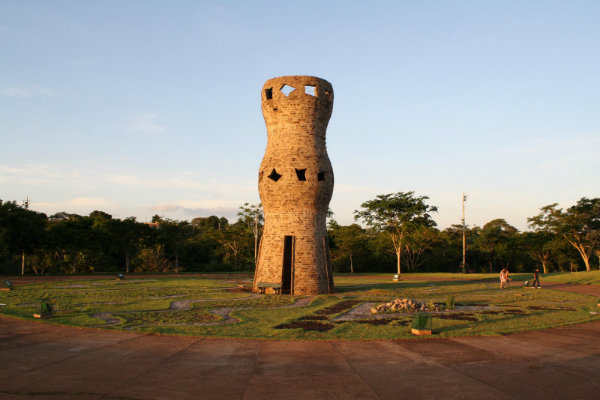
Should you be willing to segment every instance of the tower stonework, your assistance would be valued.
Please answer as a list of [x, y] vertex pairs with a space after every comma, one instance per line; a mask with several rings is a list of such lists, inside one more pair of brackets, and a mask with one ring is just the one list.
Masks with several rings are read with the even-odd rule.
[[281, 285], [281, 292], [299, 295], [333, 293], [333, 281], [326, 226], [326, 217], [333, 190], [334, 180], [333, 170], [327, 153], [325, 136], [333, 105], [333, 86], [325, 80], [309, 76], [285, 76], [267, 80], [262, 89], [262, 110], [266, 125], [268, 138], [266, 150], [260, 167], [258, 180], [259, 192], [264, 211], [265, 221], [264, 229], [260, 244], [253, 286], [253, 290], [259, 290], [259, 285], [266, 288]]

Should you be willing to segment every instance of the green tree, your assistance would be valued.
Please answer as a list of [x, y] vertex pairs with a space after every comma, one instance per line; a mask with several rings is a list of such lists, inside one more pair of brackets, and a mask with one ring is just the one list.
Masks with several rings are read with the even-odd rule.
[[329, 230], [331, 233], [331, 238], [334, 243], [338, 253], [342, 256], [348, 257], [350, 264], [349, 266], [351, 274], [355, 272], [354, 256], [356, 252], [365, 247], [366, 237], [364, 229], [357, 224], [353, 224], [346, 226], [339, 225], [335, 220], [330, 220], [329, 225]]
[[415, 197], [413, 191], [378, 195], [375, 199], [364, 202], [361, 206], [362, 210], [354, 210], [355, 220], [362, 220], [366, 225], [371, 227], [378, 231], [387, 233], [392, 242], [394, 251], [396, 255], [397, 272], [401, 275], [401, 264], [402, 254], [405, 243], [405, 238], [408, 232], [419, 227], [432, 227], [437, 224], [432, 220], [430, 213], [437, 212], [437, 207], [428, 205], [424, 202], [430, 198], [426, 196], [421, 196]]
[[528, 219], [530, 225], [536, 229], [546, 231], [561, 236], [576, 249], [583, 261], [587, 272], [591, 270], [590, 262], [590, 258], [593, 253], [594, 249], [600, 245], [600, 198], [588, 199], [583, 197], [573, 206], [564, 211], [558, 208], [557, 202], [541, 208], [541, 213], [534, 217]]
[[218, 217], [213, 215], [208, 217], [197, 217], [192, 220], [191, 223], [194, 228], [202, 230], [219, 230], [225, 228], [228, 224], [228, 220], [224, 217]]
[[109, 229], [111, 236], [111, 241], [113, 246], [117, 248], [117, 252], [124, 260], [126, 273], [130, 273], [130, 266], [132, 257], [135, 255], [138, 244], [143, 237], [148, 233], [149, 226], [136, 222], [136, 217], [130, 217], [122, 220], [118, 219], [111, 219]]
[[53, 253], [46, 248], [36, 248], [33, 252], [28, 258], [28, 263], [35, 274], [43, 274], [52, 268], [54, 264], [54, 260]]
[[45, 214], [33, 211], [19, 205], [15, 202], [4, 202], [0, 199], [0, 250], [4, 249], [9, 260], [17, 255], [22, 256], [22, 261], [21, 274], [25, 274], [25, 254], [30, 254], [44, 240], [47, 218]]
[[238, 213], [238, 223], [240, 223], [247, 227], [247, 229], [251, 231], [254, 238], [254, 263], [256, 266], [258, 254], [258, 245], [264, 222], [264, 214], [261, 203], [257, 204], [244, 203], [244, 205], [240, 206], [240, 210]]
[[425, 263], [426, 259], [424, 256], [427, 252], [431, 251], [434, 246], [439, 245], [440, 238], [439, 236], [439, 232], [436, 228], [424, 226], [421, 226], [409, 232], [406, 238], [405, 243], [404, 256], [408, 269], [412, 271], [416, 271]]
[[91, 217], [71, 215], [68, 219], [51, 221], [49, 232], [53, 244], [55, 248], [55, 252], [60, 259], [61, 268], [65, 272], [77, 273], [90, 271], [96, 269], [96, 262], [102, 250], [102, 243], [98, 240], [97, 232], [92, 227], [95, 222]]
[[164, 273], [170, 271], [171, 265], [167, 257], [166, 257], [164, 249], [162, 245], [159, 244], [154, 247], [143, 248], [136, 256], [133, 261], [135, 268], [135, 272], [157, 272]]
[[159, 227], [158, 233], [160, 242], [164, 244], [165, 251], [173, 255], [175, 266], [175, 272], [179, 273], [179, 258], [185, 246], [186, 240], [193, 236], [193, 227], [189, 222], [173, 220], [166, 218], [154, 216], [153, 222], [158, 223]]
[[252, 236], [248, 234], [246, 227], [243, 223], [236, 223], [227, 226], [226, 228], [219, 230], [219, 242], [221, 246], [218, 250], [218, 254], [222, 255], [223, 262], [231, 267], [235, 270], [245, 270], [250, 268], [253, 263], [252, 248]]
[[514, 238], [518, 231], [516, 228], [509, 224], [503, 219], [495, 219], [485, 224], [480, 230], [476, 241], [477, 245], [483, 250], [487, 257], [489, 272], [493, 273], [493, 266], [496, 261], [502, 263], [504, 267], [508, 266], [513, 252]]
[[549, 273], [549, 267], [552, 254], [556, 248], [556, 237], [549, 232], [541, 231], [534, 231], [532, 232], [525, 232], [522, 234], [520, 239], [522, 244], [524, 245], [525, 251], [542, 264], [543, 273], [545, 274]]

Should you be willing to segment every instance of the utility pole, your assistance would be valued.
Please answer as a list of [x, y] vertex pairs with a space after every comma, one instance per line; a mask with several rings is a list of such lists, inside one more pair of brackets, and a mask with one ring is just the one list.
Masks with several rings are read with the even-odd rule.
[[[22, 269], [21, 274], [24, 275], [25, 271], [25, 253], [23, 250], [22, 255]], [[24, 199], [23, 205], [26, 210], [28, 210], [29, 206], [29, 198], [27, 197], [25, 201]]]
[[467, 198], [463, 191], [462, 198], [462, 265], [462, 272], [466, 274], [466, 234], [465, 213], [465, 202]]

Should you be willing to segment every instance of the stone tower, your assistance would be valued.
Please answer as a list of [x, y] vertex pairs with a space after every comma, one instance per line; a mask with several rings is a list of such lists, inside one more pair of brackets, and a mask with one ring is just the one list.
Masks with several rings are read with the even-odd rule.
[[325, 80], [309, 76], [285, 76], [267, 80], [262, 89], [262, 110], [267, 129], [268, 138], [266, 150], [260, 167], [258, 180], [259, 192], [264, 209], [265, 223], [263, 234], [260, 244], [253, 288], [256, 292], [259, 286], [267, 286], [267, 292], [273, 291], [268, 288], [281, 284], [281, 292], [292, 294], [320, 294], [333, 292], [333, 281], [326, 226], [326, 217], [333, 190], [334, 179], [332, 166], [327, 154], [325, 136], [333, 105], [333, 86]]

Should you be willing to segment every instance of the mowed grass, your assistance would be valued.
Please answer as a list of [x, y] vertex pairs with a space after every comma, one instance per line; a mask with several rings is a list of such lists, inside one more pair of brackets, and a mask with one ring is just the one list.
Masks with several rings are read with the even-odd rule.
[[[434, 337], [500, 334], [587, 322], [599, 317], [589, 312], [598, 310], [596, 297], [557, 290], [523, 288], [517, 282], [508, 290], [499, 290], [496, 274], [404, 274], [399, 282], [392, 282], [392, 274], [370, 274], [366, 275], [340, 275], [335, 277], [336, 294], [307, 297], [285, 295], [257, 295], [240, 289], [239, 285], [250, 285], [252, 280], [163, 277], [143, 279], [66, 281], [18, 285], [13, 291], [0, 293], [0, 314], [31, 320], [34, 312], [38, 312], [41, 298], [50, 298], [56, 309], [54, 317], [42, 322], [47, 323], [136, 331], [147, 333], [246, 338], [305, 339], [313, 340], [326, 339], [356, 340], [411, 338], [412, 314], [385, 314], [382, 321], [374, 320], [369, 313], [353, 321], [341, 321], [338, 317], [357, 307], [365, 308], [398, 298], [407, 298], [443, 305], [452, 296], [457, 304], [456, 310], [433, 313]], [[576, 275], [577, 283], [595, 282], [595, 271], [587, 278]], [[566, 274], [556, 275], [556, 279], [567, 279]], [[545, 276], [543, 280], [549, 280], [555, 276]], [[299, 301], [303, 306], [294, 306]]]
[[[475, 273], [471, 274], [449, 273], [405, 273], [400, 276], [401, 280], [460, 280], [464, 281], [473, 280], [479, 281], [484, 280], [499, 280], [499, 273]], [[593, 271], [565, 272], [555, 272], [541, 275], [542, 281], [562, 283], [583, 284], [591, 284], [600, 285], [600, 270], [591, 270]], [[349, 284], [358, 280], [364, 283], [374, 283], [388, 281], [394, 276], [390, 273], [383, 274], [379, 273], [377, 274], [342, 274], [336, 275], [336, 285], [343, 284]], [[533, 271], [530, 273], [511, 273], [510, 277], [515, 281], [533, 280]]]
[[600, 285], [600, 270], [593, 270], [591, 271], [587, 271], [568, 273], [555, 273], [544, 276], [542, 278], [543, 281], [551, 282], [555, 282], [575, 284], [587, 284]]

